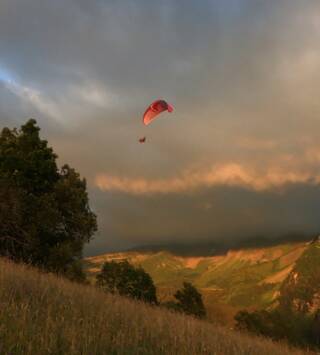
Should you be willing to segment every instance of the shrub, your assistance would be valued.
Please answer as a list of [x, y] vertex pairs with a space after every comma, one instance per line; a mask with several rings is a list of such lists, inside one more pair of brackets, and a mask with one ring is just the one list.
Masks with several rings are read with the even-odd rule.
[[206, 315], [206, 311], [202, 300], [202, 296], [194, 286], [188, 282], [184, 282], [182, 289], [177, 291], [174, 295], [175, 301], [166, 302], [164, 305], [166, 307], [173, 310], [182, 312], [189, 315], [192, 315], [199, 318], [204, 318]]
[[141, 267], [136, 268], [127, 261], [126, 260], [119, 262], [112, 261], [110, 262], [105, 262], [96, 278], [98, 286], [108, 292], [115, 293], [149, 303], [154, 304], [158, 304], [155, 287], [152, 279], [149, 274], [144, 271]]

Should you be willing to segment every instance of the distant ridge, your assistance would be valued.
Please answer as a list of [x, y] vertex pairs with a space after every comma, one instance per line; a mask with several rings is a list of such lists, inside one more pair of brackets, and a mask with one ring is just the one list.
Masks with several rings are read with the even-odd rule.
[[307, 235], [297, 234], [288, 234], [275, 238], [269, 238], [265, 236], [258, 236], [244, 239], [237, 241], [206, 242], [192, 243], [173, 243], [169, 242], [161, 244], [142, 245], [124, 250], [121, 252], [154, 252], [167, 251], [179, 256], [210, 256], [225, 255], [228, 251], [232, 250], [251, 249], [271, 247], [288, 243], [293, 243], [308, 242], [319, 239], [320, 235], [313, 238]]

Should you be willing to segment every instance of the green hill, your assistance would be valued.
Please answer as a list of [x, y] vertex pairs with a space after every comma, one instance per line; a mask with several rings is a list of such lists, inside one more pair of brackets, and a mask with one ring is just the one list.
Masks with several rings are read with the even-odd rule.
[[92, 286], [77, 284], [50, 274], [45, 274], [26, 266], [18, 265], [0, 259], [0, 353], [4, 355], [70, 354], [107, 355], [111, 354], [128, 355], [179, 354], [183, 355], [212, 354], [222, 355], [279, 354], [305, 354], [305, 351], [294, 350], [283, 344], [277, 344], [267, 340], [232, 331], [226, 328], [179, 314], [172, 313], [162, 308], [149, 306], [123, 298], [105, 294]]
[[319, 309], [320, 309], [320, 237], [317, 237], [309, 244], [302, 255], [296, 262], [291, 272], [290, 273], [281, 285], [279, 301], [282, 306], [287, 307], [295, 311], [307, 313], [312, 313]]
[[108, 254], [92, 257], [86, 259], [86, 269], [91, 279], [100, 269], [104, 261], [126, 259], [133, 264], [142, 266], [152, 277], [157, 287], [160, 298], [170, 298], [176, 288], [180, 287], [185, 280], [191, 282], [202, 291], [207, 308], [212, 308], [214, 303], [219, 303], [233, 313], [239, 308], [265, 308], [271, 306], [275, 301], [279, 293], [280, 288], [283, 282], [292, 270], [296, 262], [307, 248], [308, 243], [288, 243], [264, 248], [252, 248], [237, 250], [230, 250], [225, 255], [197, 257], [178, 256], [165, 251], [157, 252], [133, 252]]

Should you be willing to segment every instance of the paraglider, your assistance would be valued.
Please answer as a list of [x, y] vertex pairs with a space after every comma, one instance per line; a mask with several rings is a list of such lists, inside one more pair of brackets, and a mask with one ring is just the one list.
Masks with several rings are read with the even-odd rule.
[[143, 116], [143, 121], [144, 125], [148, 125], [161, 113], [167, 110], [170, 114], [173, 110], [173, 106], [169, 104], [164, 100], [156, 100], [148, 107]]
[[[170, 113], [173, 111], [173, 106], [168, 103], [164, 100], [157, 100], [150, 104], [150, 105], [146, 110], [143, 116], [143, 124], [147, 126], [148, 125], [160, 114], [166, 111]], [[143, 137], [139, 139], [140, 144], [141, 143], [145, 143], [147, 137]]]

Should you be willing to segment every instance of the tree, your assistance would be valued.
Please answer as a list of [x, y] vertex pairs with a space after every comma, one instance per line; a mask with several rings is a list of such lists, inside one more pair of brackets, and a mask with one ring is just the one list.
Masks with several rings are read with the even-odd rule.
[[116, 293], [120, 294], [120, 295], [136, 299], [153, 304], [158, 304], [155, 287], [152, 279], [149, 274], [144, 271], [141, 267], [135, 267], [126, 260], [119, 262], [112, 261], [104, 263], [100, 273], [96, 276], [97, 285], [107, 292]]
[[2, 255], [10, 256], [15, 255], [15, 256], [22, 255], [29, 244], [28, 237], [22, 227], [22, 204], [23, 194], [21, 190], [14, 187], [4, 179], [0, 177], [0, 250]]
[[236, 329], [241, 330], [252, 332], [256, 334], [265, 336], [270, 337], [275, 340], [277, 340], [288, 337], [290, 336], [288, 329], [289, 327], [293, 331], [292, 327], [290, 327], [290, 315], [276, 309], [271, 311], [263, 310], [257, 310], [251, 313], [245, 310], [240, 311], [236, 314], [234, 318], [236, 322]]
[[257, 310], [250, 313], [244, 310], [238, 312], [235, 316], [236, 325], [235, 326], [238, 330], [251, 332], [261, 336], [271, 337], [274, 340], [278, 340], [285, 339], [292, 344], [296, 346], [310, 346], [317, 345], [316, 331], [317, 327], [317, 317], [312, 317], [301, 312], [295, 312], [290, 310], [277, 307], [271, 310]]
[[184, 281], [182, 289], [177, 291], [174, 296], [177, 302], [170, 302], [166, 305], [175, 310], [181, 311], [189, 315], [192, 315], [203, 319], [206, 315], [206, 311], [202, 300], [202, 296], [194, 286], [190, 283]]
[[83, 279], [84, 275], [81, 269], [82, 250], [85, 243], [89, 241], [97, 228], [96, 217], [89, 206], [86, 183], [75, 170], [66, 165], [59, 170], [56, 162], [57, 156], [48, 145], [47, 141], [40, 139], [40, 129], [36, 124], [36, 120], [30, 120], [19, 129], [4, 128], [0, 135], [0, 254], [5, 255], [15, 260], [27, 262], [41, 267], [47, 270], [65, 274], [71, 278]]
[[311, 339], [314, 344], [320, 348], [320, 309], [318, 310], [317, 310], [312, 320], [311, 327]]

